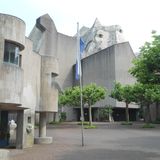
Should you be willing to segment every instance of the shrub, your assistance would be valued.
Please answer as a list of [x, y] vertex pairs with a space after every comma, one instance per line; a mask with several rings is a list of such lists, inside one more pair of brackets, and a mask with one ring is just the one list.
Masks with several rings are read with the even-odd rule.
[[86, 129], [95, 129], [97, 127], [94, 125], [90, 125], [92, 126], [87, 125], [83, 128]]
[[153, 124], [147, 123], [143, 125], [142, 128], [155, 128], [155, 126]]
[[66, 117], [66, 112], [61, 112], [60, 115], [60, 120], [61, 122], [66, 121], [67, 115]]
[[[84, 121], [83, 124], [84, 125], [89, 125], [89, 122]], [[81, 125], [82, 125], [82, 122], [79, 122], [76, 124]]]

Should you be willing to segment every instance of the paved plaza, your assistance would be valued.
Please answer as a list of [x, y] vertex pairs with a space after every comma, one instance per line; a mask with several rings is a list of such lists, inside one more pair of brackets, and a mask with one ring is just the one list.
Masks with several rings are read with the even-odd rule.
[[160, 127], [158, 126], [153, 129], [141, 129], [142, 124], [138, 123], [134, 124], [131, 126], [123, 126], [118, 123], [97, 123], [97, 129], [84, 129], [85, 145], [83, 148], [81, 145], [81, 131], [80, 127], [74, 123], [65, 123], [65, 124], [54, 126], [49, 126], [47, 132], [48, 136], [53, 136], [53, 144], [47, 145], [35, 145], [31, 148], [20, 150], [13, 149], [9, 151], [13, 159], [10, 160], [160, 160]]

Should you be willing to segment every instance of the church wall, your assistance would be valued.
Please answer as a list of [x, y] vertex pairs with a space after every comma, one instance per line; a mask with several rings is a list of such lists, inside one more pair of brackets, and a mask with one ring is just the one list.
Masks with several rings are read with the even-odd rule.
[[[128, 73], [128, 69], [132, 66], [131, 61], [133, 60], [134, 56], [134, 55], [130, 47], [129, 43], [125, 42], [126, 43], [117, 44], [110, 47], [88, 57], [82, 60], [83, 81], [83, 85], [91, 83], [95, 83], [102, 86], [106, 87], [108, 91], [108, 95], [114, 86], [114, 81], [119, 82], [123, 84], [133, 84], [136, 80]], [[95, 107], [100, 106], [110, 105], [114, 107], [125, 107], [125, 104], [121, 102], [118, 102], [113, 99], [109, 97], [101, 101], [94, 105]], [[131, 108], [137, 108], [137, 105], [130, 105]]]
[[[59, 87], [62, 91], [66, 88], [68, 87], [72, 87], [74, 82], [74, 73], [73, 66], [76, 62], [76, 52], [77, 52], [76, 48], [77, 44], [76, 37], [72, 37], [59, 33], [58, 32], [57, 50], [57, 54], [59, 65], [59, 75], [55, 78], [57, 83], [58, 83]], [[62, 111], [66, 112], [67, 121], [76, 120], [76, 113], [72, 107], [64, 107], [64, 110]]]
[[56, 77], [56, 80], [59, 84], [62, 89], [66, 88], [67, 87], [71, 87], [73, 84], [73, 66], [76, 62], [76, 37], [71, 37], [64, 35], [60, 33], [58, 35], [57, 51], [57, 55], [59, 63], [59, 75], [60, 76]]
[[115, 46], [115, 65], [116, 81], [121, 83], [124, 84], [132, 84], [136, 82], [136, 79], [129, 73], [129, 69], [133, 66], [132, 62], [135, 57], [135, 56], [131, 47], [130, 46], [129, 42], [124, 42], [126, 43], [120, 43], [116, 45]]
[[39, 104], [40, 96], [40, 80], [41, 62], [41, 56], [38, 54], [33, 52], [32, 49], [32, 41], [27, 38], [26, 37], [25, 45], [25, 49], [22, 54], [22, 68], [24, 71], [23, 89], [22, 100], [22, 104], [25, 108], [29, 108], [35, 110], [35, 106], [36, 108]]
[[[23, 119], [24, 123], [23, 128], [23, 148], [32, 147], [34, 143], [34, 122], [35, 108], [37, 108], [39, 107], [40, 95], [40, 85], [41, 57], [40, 55], [32, 51], [32, 41], [30, 40], [26, 37], [25, 42], [25, 49], [22, 53], [22, 67], [24, 71], [23, 78], [23, 83], [22, 102], [22, 106], [25, 108], [29, 108], [24, 110], [24, 115]], [[31, 132], [28, 132], [27, 127], [28, 129], [29, 125], [33, 127], [32, 128]]]
[[[135, 57], [135, 56], [131, 47], [129, 43], [130, 42], [124, 42], [126, 43], [122, 43], [115, 45], [115, 70], [116, 76], [115, 78], [116, 82], [120, 82], [120, 83], [125, 85], [126, 84], [133, 84], [137, 81], [136, 80], [129, 72], [129, 69], [133, 66], [132, 61]], [[117, 105], [117, 106], [121, 107], [125, 107], [125, 103], [116, 101]], [[129, 104], [129, 107], [133, 108], [137, 108], [138, 106], [133, 104]]]
[[[111, 90], [114, 84], [115, 78], [115, 60], [114, 55], [115, 49], [113, 45], [112, 47], [110, 47], [88, 57], [82, 60], [82, 65], [83, 79], [82, 77], [83, 85], [85, 85], [91, 83], [95, 83], [98, 85], [100, 85], [105, 87], [109, 90]], [[111, 105], [115, 106], [115, 100], [111, 99], [112, 98], [108, 98], [106, 99], [101, 101], [94, 105], [94, 106], [98, 107], [107, 105]]]

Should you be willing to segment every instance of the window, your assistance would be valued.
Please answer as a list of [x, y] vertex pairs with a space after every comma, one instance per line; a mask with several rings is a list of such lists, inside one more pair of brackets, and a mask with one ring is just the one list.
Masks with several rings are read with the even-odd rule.
[[123, 33], [123, 30], [121, 29], [118, 31], [121, 33]]
[[51, 86], [53, 87], [55, 83], [55, 74], [53, 73], [51, 73]]
[[19, 67], [20, 65], [20, 55], [19, 54], [20, 50], [19, 46], [13, 43], [9, 42], [6, 41], [5, 43], [4, 58], [4, 62], [6, 62], [18, 65]]
[[31, 117], [29, 115], [27, 122], [28, 120], [28, 123], [31, 123]]
[[98, 34], [99, 38], [103, 38], [103, 34], [99, 34], [99, 36]]

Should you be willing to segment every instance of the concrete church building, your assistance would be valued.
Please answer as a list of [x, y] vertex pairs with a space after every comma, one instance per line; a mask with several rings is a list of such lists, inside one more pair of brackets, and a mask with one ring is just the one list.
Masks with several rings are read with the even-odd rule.
[[[23, 20], [13, 16], [4, 14], [0, 14], [0, 96], [0, 147], [3, 147], [13, 145], [11, 139], [15, 140], [14, 144], [16, 148], [22, 148], [31, 147], [34, 143], [52, 143], [52, 137], [47, 137], [46, 130], [46, 123], [48, 114], [52, 115], [58, 111], [58, 91], [61, 91], [68, 87], [76, 85], [74, 67], [76, 60], [76, 36], [71, 37], [58, 32], [53, 21], [48, 14], [42, 16], [37, 19], [34, 27], [29, 36], [25, 38], [25, 24]], [[135, 79], [129, 75], [128, 70], [131, 66], [131, 60], [135, 57], [129, 43], [124, 40], [122, 28], [118, 25], [106, 27], [101, 25], [97, 18], [91, 28], [84, 27], [79, 31], [85, 43], [85, 50], [82, 61], [83, 80], [83, 85], [93, 82], [106, 87], [109, 90], [113, 89], [114, 81], [118, 81], [124, 84], [130, 84], [135, 82]], [[115, 120], [124, 120], [124, 104], [116, 101], [110, 98], [108, 98], [94, 105], [93, 114], [93, 120], [99, 120], [98, 113], [99, 109], [108, 105], [111, 105], [114, 109], [113, 115]], [[79, 120], [80, 109], [72, 107], [63, 107], [63, 111], [67, 112], [67, 120]], [[35, 113], [39, 113], [39, 134], [36, 138], [34, 132], [35, 117]], [[130, 105], [130, 113], [132, 120], [135, 120], [137, 107], [134, 105]], [[87, 120], [87, 108], [85, 108], [86, 118]], [[13, 125], [11, 120], [15, 120], [15, 124]], [[9, 131], [13, 129], [13, 133]]]
[[[83, 55], [82, 64], [82, 80], [83, 86], [92, 82], [102, 86], [106, 87], [109, 93], [113, 89], [115, 81], [124, 84], [132, 84], [137, 81], [128, 73], [128, 69], [132, 67], [132, 61], [135, 56], [129, 42], [126, 41], [123, 35], [123, 31], [120, 26], [116, 25], [110, 26], [102, 26], [97, 18], [91, 28], [81, 27], [80, 34], [85, 44], [85, 50]], [[109, 97], [94, 105], [92, 111], [92, 117], [95, 122], [100, 120], [99, 110], [108, 106], [113, 107], [113, 112], [112, 116], [115, 121], [125, 121], [125, 105], [123, 102], [119, 102]], [[69, 108], [67, 107], [63, 109], [67, 114], [67, 120], [79, 120], [80, 114], [80, 108]], [[135, 121], [137, 117], [138, 106], [130, 103], [129, 108], [130, 120]], [[89, 120], [88, 108], [84, 108], [84, 114], [85, 120]], [[78, 82], [74, 81], [74, 84], [78, 84]]]
[[[39, 42], [39, 46], [35, 46], [31, 39], [25, 36], [25, 23], [20, 19], [16, 17], [4, 14], [0, 14], [0, 82], [0, 146], [3, 147], [13, 145], [10, 141], [12, 138], [15, 139], [15, 144], [16, 148], [22, 148], [31, 147], [34, 143], [34, 126], [35, 112], [39, 112], [40, 118], [39, 133], [39, 137], [35, 138], [36, 143], [52, 143], [52, 138], [46, 136], [46, 114], [49, 112], [57, 112], [58, 105], [58, 91], [54, 85], [54, 81], [55, 77], [59, 74], [58, 67], [58, 61], [56, 55], [56, 39], [54, 31], [54, 25], [50, 19], [49, 20], [47, 15], [37, 20], [37, 24], [39, 31], [43, 38], [40, 44], [39, 40], [37, 35], [35, 39]], [[14, 132], [8, 136], [12, 127], [8, 124], [10, 120], [15, 120], [17, 126]]]

